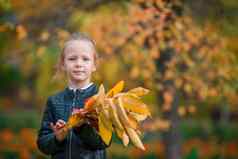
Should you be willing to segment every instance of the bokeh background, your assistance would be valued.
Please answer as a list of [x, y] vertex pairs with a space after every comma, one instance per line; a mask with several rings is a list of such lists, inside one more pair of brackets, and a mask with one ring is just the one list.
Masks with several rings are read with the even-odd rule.
[[123, 147], [120, 141], [114, 137], [112, 145], [108, 150], [108, 158], [119, 159], [133, 158], [150, 159], [238, 159], [238, 153], [238, 53], [238, 0], [97, 0], [43, 0], [39, 1], [29, 0], [0, 0], [0, 159], [41, 159], [48, 158], [37, 150], [35, 141], [45, 103], [48, 96], [64, 88], [66, 83], [64, 78], [57, 80], [53, 79], [56, 62], [64, 41], [71, 32], [85, 32], [95, 40], [100, 58], [98, 70], [93, 77], [93, 81], [98, 84], [103, 83], [108, 89], [121, 79], [126, 81], [126, 90], [140, 86], [146, 87], [152, 91], [143, 99], [149, 106], [154, 117], [144, 122], [141, 128], [144, 130], [143, 141], [147, 149], [144, 153], [130, 145], [128, 148]]

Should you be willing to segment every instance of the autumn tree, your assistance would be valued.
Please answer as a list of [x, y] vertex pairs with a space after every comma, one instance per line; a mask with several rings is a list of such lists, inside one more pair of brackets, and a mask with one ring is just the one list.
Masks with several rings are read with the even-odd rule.
[[172, 159], [181, 158], [181, 135], [179, 129], [181, 117], [187, 113], [194, 113], [199, 106], [199, 101], [210, 100], [215, 100], [219, 102], [227, 97], [227, 93], [233, 93], [232, 85], [226, 81], [234, 81], [237, 68], [234, 55], [225, 49], [225, 40], [221, 40], [218, 35], [214, 32], [213, 28], [208, 24], [203, 28], [198, 28], [192, 19], [183, 15], [183, 6], [181, 1], [161, 1], [157, 0], [145, 1], [139, 1], [132, 7], [131, 18], [129, 24], [132, 41], [135, 47], [135, 52], [139, 52], [143, 54], [147, 54], [151, 61], [155, 63], [156, 70], [147, 76], [154, 80], [154, 84], [157, 88], [158, 96], [161, 100], [161, 109], [164, 119], [169, 120], [171, 124], [169, 131], [164, 133], [164, 140], [166, 147], [166, 158]]
[[182, 2], [176, 0], [172, 1], [152, 0], [147, 1], [141, 0], [135, 0], [129, 8], [129, 17], [126, 22], [115, 16], [113, 19], [118, 19], [119, 22], [124, 22], [127, 26], [126, 33], [116, 29], [119, 27], [114, 21], [109, 23], [97, 21], [97, 29], [92, 24], [90, 31], [94, 37], [104, 45], [105, 52], [124, 55], [122, 59], [127, 63], [130, 70], [129, 79], [134, 80], [143, 81], [146, 86], [155, 89], [160, 103], [159, 107], [162, 113], [163, 120], [169, 121], [170, 125], [168, 131], [164, 131], [164, 142], [166, 146], [166, 158], [170, 159], [181, 158], [181, 142], [180, 125], [181, 117], [186, 115], [195, 113], [200, 106], [199, 104], [205, 101], [210, 105], [216, 104], [230, 98], [230, 94], [234, 94], [236, 89], [233, 88], [233, 83], [237, 69], [234, 55], [226, 49], [226, 39], [220, 39], [213, 26], [207, 22], [204, 27], [200, 27], [189, 17], [184, 15], [184, 8]]

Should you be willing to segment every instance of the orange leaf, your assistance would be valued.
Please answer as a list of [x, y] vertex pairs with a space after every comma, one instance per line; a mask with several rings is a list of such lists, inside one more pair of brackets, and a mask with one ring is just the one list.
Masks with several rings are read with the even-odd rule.
[[84, 108], [87, 109], [91, 109], [94, 104], [95, 104], [96, 100], [96, 96], [93, 96], [85, 100], [85, 103]]
[[116, 94], [122, 91], [124, 87], [124, 81], [122, 81], [118, 82], [111, 90], [110, 89], [106, 95], [108, 97], [112, 97]]
[[75, 114], [71, 116], [70, 117], [66, 125], [66, 127], [70, 129], [71, 128], [77, 125], [81, 122], [83, 122], [83, 120], [79, 114]]

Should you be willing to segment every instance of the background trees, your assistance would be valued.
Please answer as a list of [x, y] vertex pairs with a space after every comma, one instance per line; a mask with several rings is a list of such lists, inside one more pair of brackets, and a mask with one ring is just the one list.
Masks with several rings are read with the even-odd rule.
[[[117, 145], [117, 140], [109, 151], [109, 155], [115, 157], [120, 149], [127, 152], [130, 157], [138, 158], [138, 154], [145, 158], [184, 158], [237, 158], [237, 127], [235, 123], [237, 119], [237, 54], [237, 27], [236, 20], [237, 14], [236, 10], [238, 3], [234, 0], [226, 1], [200, 0], [195, 2], [188, 0], [184, 1], [172, 0], [168, 1], [156, 0], [126, 0], [114, 1], [106, 0], [70, 1], [58, 3], [58, 1], [41, 1], [41, 3], [26, 0], [22, 1], [0, 1], [1, 10], [0, 27], [0, 59], [1, 63], [0, 68], [1, 91], [0, 103], [2, 123], [0, 136], [5, 140], [0, 142], [1, 156], [6, 157], [18, 156], [20, 158], [28, 158], [33, 155], [39, 155], [33, 142], [39, 122], [40, 113], [44, 107], [45, 100], [47, 96], [64, 87], [64, 80], [58, 81], [52, 80], [55, 62], [64, 40], [70, 32], [79, 31], [86, 32], [95, 39], [100, 57], [98, 72], [94, 75], [94, 82], [99, 83], [103, 82], [108, 88], [119, 80], [124, 78], [128, 89], [140, 85], [152, 90], [150, 95], [144, 99], [150, 104], [153, 115], [153, 119], [145, 123], [143, 127], [146, 131], [144, 140], [147, 144], [148, 151], [143, 153], [132, 148], [126, 150]], [[31, 134], [33, 139], [29, 141], [21, 134]], [[26, 142], [31, 143], [24, 150], [19, 147]], [[3, 145], [8, 144], [7, 148]]]

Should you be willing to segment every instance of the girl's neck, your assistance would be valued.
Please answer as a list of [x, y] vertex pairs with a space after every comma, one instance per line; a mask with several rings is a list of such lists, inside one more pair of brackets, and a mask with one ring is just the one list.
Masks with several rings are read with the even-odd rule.
[[85, 87], [91, 83], [91, 81], [89, 80], [77, 82], [69, 80], [68, 83], [69, 87], [73, 88], [74, 89], [80, 89]]

